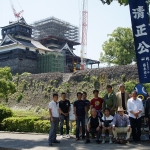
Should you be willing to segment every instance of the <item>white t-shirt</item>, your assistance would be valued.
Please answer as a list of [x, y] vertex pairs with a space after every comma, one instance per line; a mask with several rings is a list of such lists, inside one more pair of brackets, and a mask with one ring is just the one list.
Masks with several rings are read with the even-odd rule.
[[[102, 120], [105, 121], [105, 118], [106, 117], [106, 120], [112, 121], [111, 120], [113, 121], [113, 116], [111, 115], [108, 117], [105, 116], [102, 117]], [[102, 127], [104, 125], [104, 121], [103, 123], [102, 121]], [[110, 127], [112, 124], [113, 123], [109, 123]]]
[[59, 104], [57, 103], [53, 100], [49, 103], [49, 109], [51, 109], [52, 115], [52, 117], [59, 117]]
[[[143, 104], [141, 99], [139, 98], [138, 97], [135, 101], [133, 98], [130, 98], [127, 102], [127, 109], [130, 117], [135, 118], [137, 118], [131, 113], [129, 112], [131, 111], [135, 112], [135, 113], [139, 111], [143, 111]], [[138, 118], [140, 118], [142, 114], [142, 113], [143, 112], [139, 113]]]

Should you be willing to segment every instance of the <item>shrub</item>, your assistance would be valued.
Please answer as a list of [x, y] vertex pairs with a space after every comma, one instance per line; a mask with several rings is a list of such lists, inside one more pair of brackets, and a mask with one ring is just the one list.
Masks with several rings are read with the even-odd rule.
[[10, 108], [8, 108], [4, 106], [0, 105], [0, 122], [2, 122], [2, 120], [6, 118], [14, 116], [13, 115], [13, 113]]
[[34, 132], [41, 133], [48, 133], [50, 129], [50, 121], [48, 120], [37, 120], [39, 121], [35, 121], [34, 124]]
[[20, 94], [17, 98], [17, 102], [19, 103], [23, 97], [22, 93], [20, 93]]
[[125, 82], [126, 91], [129, 93], [131, 93], [134, 89], [134, 88], [137, 83], [136, 81], [130, 80], [132, 81]]
[[33, 132], [34, 130], [34, 121], [37, 121], [41, 118], [37, 117], [9, 117], [11, 118], [7, 118], [2, 121], [2, 129], [6, 131], [10, 131], [25, 132]]
[[150, 92], [150, 83], [145, 83], [147, 84], [143, 84], [147, 91], [148, 92]]

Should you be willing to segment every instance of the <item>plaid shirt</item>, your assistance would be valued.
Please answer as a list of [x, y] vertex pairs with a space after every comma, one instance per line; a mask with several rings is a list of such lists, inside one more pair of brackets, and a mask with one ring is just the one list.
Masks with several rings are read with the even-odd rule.
[[125, 127], [130, 126], [130, 123], [128, 115], [124, 114], [125, 115], [121, 116], [118, 114], [116, 114], [113, 119], [112, 126], [121, 127]]

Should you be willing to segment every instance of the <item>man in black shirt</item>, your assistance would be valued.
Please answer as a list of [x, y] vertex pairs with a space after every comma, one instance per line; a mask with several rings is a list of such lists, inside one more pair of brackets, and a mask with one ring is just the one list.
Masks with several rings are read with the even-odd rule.
[[92, 108], [92, 110], [91, 114], [92, 114], [89, 118], [87, 126], [86, 135], [86, 139], [87, 137], [86, 142], [86, 143], [90, 143], [89, 137], [89, 133], [94, 134], [96, 133], [97, 135], [97, 140], [96, 141], [99, 145], [100, 141], [99, 140], [101, 132], [101, 123], [100, 118], [97, 114], [97, 112], [95, 108]]
[[66, 100], [66, 94], [64, 93], [62, 93], [61, 96], [62, 99], [59, 103], [60, 118], [60, 134], [62, 139], [63, 137], [63, 129], [64, 121], [66, 121], [66, 133], [68, 138], [70, 138], [69, 131], [69, 119], [70, 105], [70, 101], [68, 100]]
[[85, 131], [85, 116], [87, 116], [86, 104], [85, 103], [82, 99], [82, 94], [83, 93], [79, 92], [77, 94], [78, 101], [77, 99], [74, 103], [74, 111], [76, 122], [76, 140], [79, 140], [79, 130], [80, 124], [81, 122], [82, 130], [82, 139], [84, 139]]

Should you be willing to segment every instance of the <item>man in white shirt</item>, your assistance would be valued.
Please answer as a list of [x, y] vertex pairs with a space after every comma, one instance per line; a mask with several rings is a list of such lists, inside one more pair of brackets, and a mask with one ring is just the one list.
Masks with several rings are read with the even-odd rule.
[[143, 109], [143, 104], [141, 99], [137, 98], [137, 92], [135, 91], [132, 92], [132, 96], [127, 102], [127, 107], [129, 115], [130, 122], [132, 130], [133, 141], [136, 142], [136, 141], [140, 141], [141, 133], [141, 116]]
[[58, 127], [59, 121], [59, 111], [58, 111], [59, 109], [57, 101], [58, 101], [58, 94], [54, 93], [56, 94], [53, 94], [53, 100], [49, 103], [49, 107], [50, 121], [51, 125], [49, 135], [49, 146], [52, 146], [52, 143], [59, 143], [61, 142], [56, 140], [56, 135]]

